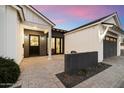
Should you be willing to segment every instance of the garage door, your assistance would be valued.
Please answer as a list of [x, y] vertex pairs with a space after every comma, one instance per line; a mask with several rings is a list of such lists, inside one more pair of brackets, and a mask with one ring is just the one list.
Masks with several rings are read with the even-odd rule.
[[104, 48], [103, 46], [104, 52], [103, 50], [104, 54], [104, 58], [112, 57], [113, 56], [117, 56], [117, 39], [112, 37], [106, 36], [104, 40], [104, 46], [103, 44]]

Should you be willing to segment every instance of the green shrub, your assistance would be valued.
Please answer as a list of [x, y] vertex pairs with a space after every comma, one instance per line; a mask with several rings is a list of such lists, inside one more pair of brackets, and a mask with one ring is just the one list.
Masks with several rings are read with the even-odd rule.
[[0, 87], [8, 87], [12, 86], [12, 84], [16, 83], [17, 80], [20, 74], [20, 69], [18, 65], [18, 63], [17, 65], [13, 59], [0, 57]]
[[85, 69], [80, 69], [77, 74], [82, 76], [86, 76], [87, 72], [87, 70]]

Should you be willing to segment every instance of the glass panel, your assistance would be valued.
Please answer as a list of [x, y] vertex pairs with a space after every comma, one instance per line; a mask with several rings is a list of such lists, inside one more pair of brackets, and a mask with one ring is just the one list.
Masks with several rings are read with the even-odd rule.
[[49, 53], [49, 38], [47, 38], [47, 53]]
[[61, 37], [61, 53], [63, 53], [63, 39]]
[[[55, 38], [52, 38], [51, 43], [52, 52], [56, 51], [55, 50]], [[48, 42], [49, 38], [47, 38], [47, 54], [49, 50], [49, 47], [48, 44], [49, 46]]]
[[30, 46], [39, 46], [39, 41], [38, 38], [39, 40], [38, 36], [30, 36]]
[[56, 53], [60, 53], [60, 38], [56, 38]]
[[52, 38], [52, 43], [51, 41], [52, 49], [52, 54], [55, 54], [55, 38]]
[[55, 38], [52, 38], [52, 49], [55, 49]]

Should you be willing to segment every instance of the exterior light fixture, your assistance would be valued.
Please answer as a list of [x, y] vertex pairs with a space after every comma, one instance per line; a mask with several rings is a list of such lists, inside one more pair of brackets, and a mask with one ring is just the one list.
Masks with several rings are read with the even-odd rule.
[[28, 35], [23, 36], [26, 38], [24, 39], [28, 39]]

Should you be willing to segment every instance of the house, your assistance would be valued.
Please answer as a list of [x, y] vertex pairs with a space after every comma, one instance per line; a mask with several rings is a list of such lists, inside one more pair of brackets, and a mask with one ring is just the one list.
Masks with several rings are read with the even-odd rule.
[[120, 23], [117, 13], [113, 13], [111, 14], [106, 16], [84, 25], [77, 28], [73, 29], [67, 33], [65, 33], [65, 54], [68, 54], [72, 52], [70, 51], [76, 51], [78, 53], [86, 52], [87, 53], [92, 53], [93, 51], [97, 51], [98, 53], [98, 57], [95, 58], [98, 58], [98, 62], [102, 62], [105, 59], [114, 56], [120, 56], [120, 52], [121, 48], [120, 47], [121, 39], [123, 36], [123, 34]]
[[[51, 59], [51, 55], [54, 54], [60, 54], [64, 53], [64, 35], [65, 31], [60, 29], [52, 28], [56, 25], [46, 17], [39, 12], [34, 8], [32, 6], [24, 5], [2, 5], [4, 6], [0, 6], [0, 56], [13, 58], [19, 64], [22, 60], [25, 57], [36, 56], [40, 55], [43, 56], [48, 55], [48, 59]], [[52, 41], [52, 45], [51, 43]]]
[[99, 62], [103, 61], [104, 58], [107, 58], [113, 56], [119, 56], [121, 47], [120, 49], [121, 38], [123, 35], [121, 29], [120, 22], [117, 13], [114, 13], [94, 21], [85, 25], [79, 27], [67, 32], [67, 31], [60, 29], [54, 28], [55, 24], [46, 17], [31, 6], [25, 5], [2, 5], [4, 6], [0, 6], [0, 56], [13, 58], [19, 64], [22, 60], [25, 57], [40, 56], [44, 56], [48, 55], [48, 59], [51, 59], [51, 55], [58, 54], [67, 54], [71, 52], [71, 51], [84, 52], [88, 52], [97, 51], [98, 53], [98, 60]]

